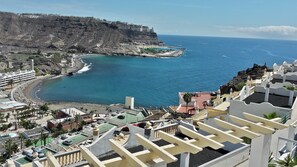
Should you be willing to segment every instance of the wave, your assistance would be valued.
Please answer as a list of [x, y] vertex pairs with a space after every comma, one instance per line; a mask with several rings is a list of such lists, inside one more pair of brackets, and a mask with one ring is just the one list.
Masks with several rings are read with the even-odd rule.
[[83, 73], [90, 70], [92, 68], [90, 68], [92, 64], [92, 63], [88, 64], [85, 64], [84, 67], [77, 72], [79, 74]]
[[268, 55], [274, 57], [281, 57], [279, 56], [276, 54], [275, 54], [268, 50], [261, 50], [264, 52]]
[[224, 55], [220, 55], [225, 58], [229, 58], [231, 57]]

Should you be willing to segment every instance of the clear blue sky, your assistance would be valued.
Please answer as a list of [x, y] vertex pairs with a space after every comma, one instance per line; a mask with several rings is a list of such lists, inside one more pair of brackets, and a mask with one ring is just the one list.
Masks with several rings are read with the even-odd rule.
[[297, 0], [107, 0], [103, 1], [99, 0], [0, 0], [0, 10], [5, 11], [21, 13], [42, 13], [68, 15], [83, 16], [88, 16], [115, 21], [122, 21], [132, 23], [147, 25], [154, 28], [158, 34], [192, 35], [203, 36], [228, 36], [245, 37], [268, 38], [293, 39], [297, 39]]

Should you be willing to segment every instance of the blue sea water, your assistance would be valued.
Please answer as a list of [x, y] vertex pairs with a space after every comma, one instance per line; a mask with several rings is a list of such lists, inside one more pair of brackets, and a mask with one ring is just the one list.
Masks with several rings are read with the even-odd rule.
[[229, 38], [203, 37], [179, 36], [168, 36], [163, 35], [159, 38], [169, 45], [186, 48], [184, 55], [177, 58], [153, 58], [131, 57], [109, 56], [90, 56], [83, 59], [86, 63], [91, 64], [89, 71], [69, 77], [64, 77], [46, 82], [42, 85], [40, 91], [36, 93], [39, 98], [48, 101], [70, 101], [106, 104], [124, 103], [125, 96], [134, 96], [136, 106], [166, 106], [178, 104], [178, 92], [183, 91], [216, 91], [220, 85], [224, 84], [237, 74], [238, 71], [251, 67], [255, 62], [262, 65], [265, 63], [270, 66], [274, 63], [290, 62], [297, 58], [297, 41], [271, 40], [251, 39]]

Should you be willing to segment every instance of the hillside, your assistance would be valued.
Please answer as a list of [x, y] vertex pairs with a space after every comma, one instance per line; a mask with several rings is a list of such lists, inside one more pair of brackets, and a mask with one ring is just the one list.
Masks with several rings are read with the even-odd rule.
[[4, 12], [0, 12], [0, 45], [5, 46], [14, 50], [27, 51], [36, 51], [36, 49], [40, 49], [42, 51], [54, 51], [71, 52], [94, 53], [117, 54], [138, 54], [139, 50], [138, 45], [162, 45], [162, 42], [159, 41], [156, 33], [151, 29], [146, 26], [129, 24], [121, 22], [112, 22], [104, 20], [96, 19], [92, 17], [79, 17], [54, 15], [34, 14], [17, 14]]

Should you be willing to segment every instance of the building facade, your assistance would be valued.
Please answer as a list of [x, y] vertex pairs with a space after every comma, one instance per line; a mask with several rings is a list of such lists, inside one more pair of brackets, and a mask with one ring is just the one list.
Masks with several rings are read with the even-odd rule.
[[0, 87], [2, 87], [10, 84], [11, 80], [13, 80], [13, 83], [18, 83], [24, 81], [30, 80], [35, 78], [35, 71], [31, 71], [33, 70], [29, 71], [21, 71], [17, 72], [7, 73], [0, 74]]

